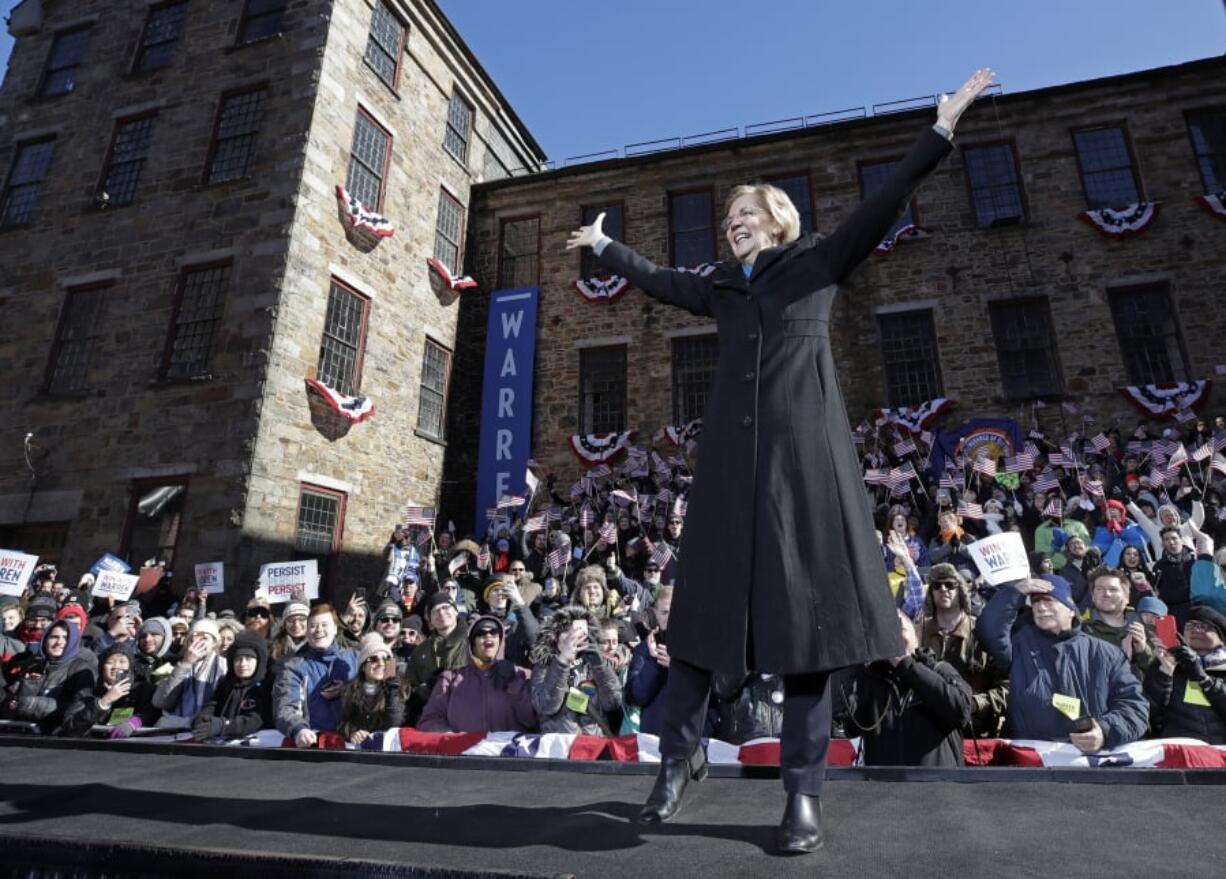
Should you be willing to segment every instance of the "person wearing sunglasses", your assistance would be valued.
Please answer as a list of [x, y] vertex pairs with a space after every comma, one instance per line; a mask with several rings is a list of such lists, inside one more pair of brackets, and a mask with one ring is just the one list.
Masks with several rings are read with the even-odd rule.
[[341, 720], [337, 731], [350, 743], [360, 745], [369, 739], [373, 733], [398, 727], [404, 724], [405, 701], [394, 657], [390, 648], [379, 633], [373, 632], [363, 636], [358, 657], [359, 669], [357, 677], [347, 683], [341, 693]]
[[1206, 604], [1192, 603], [1182, 630], [1182, 643], [1172, 651], [1159, 650], [1156, 661], [1146, 674], [1145, 691], [1151, 705], [1151, 725], [1156, 735], [1166, 738], [1194, 738], [1212, 745], [1226, 745], [1226, 616]]
[[268, 639], [271, 633], [271, 607], [265, 598], [256, 597], [251, 599], [244, 610], [243, 621], [246, 629], [257, 632]]
[[468, 631], [469, 661], [461, 668], [442, 671], [416, 728], [424, 731], [477, 732], [509, 731], [526, 732], [536, 728], [537, 718], [532, 703], [528, 672], [499, 656], [505, 640], [503, 621], [495, 615], [476, 617]]

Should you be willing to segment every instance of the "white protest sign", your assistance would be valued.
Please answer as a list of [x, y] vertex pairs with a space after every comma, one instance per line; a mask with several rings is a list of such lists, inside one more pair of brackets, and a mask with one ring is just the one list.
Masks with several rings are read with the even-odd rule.
[[139, 576], [107, 570], [101, 570], [98, 575], [92, 590], [92, 596], [97, 597], [109, 597], [119, 601], [125, 601], [129, 599], [136, 587]]
[[224, 562], [199, 563], [194, 566], [196, 589], [201, 589], [210, 594], [224, 593]]
[[1027, 578], [1030, 574], [1029, 562], [1021, 534], [1016, 532], [1008, 532], [987, 537], [971, 544], [967, 548], [981, 574], [990, 585], [998, 586], [1004, 583]]
[[0, 594], [18, 596], [22, 595], [37, 564], [39, 556], [26, 554], [18, 551], [5, 549], [0, 551]]
[[256, 595], [267, 598], [270, 604], [286, 603], [299, 594], [306, 600], [318, 599], [319, 578], [316, 559], [302, 561], [280, 562], [263, 565], [260, 570]]

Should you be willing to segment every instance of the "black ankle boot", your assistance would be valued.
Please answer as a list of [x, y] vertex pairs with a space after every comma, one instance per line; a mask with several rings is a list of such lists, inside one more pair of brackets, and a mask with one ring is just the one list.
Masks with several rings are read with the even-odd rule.
[[816, 851], [822, 847], [824, 839], [820, 821], [820, 801], [818, 797], [789, 792], [783, 818], [777, 833], [778, 848], [782, 854], [798, 854]]
[[707, 777], [707, 766], [701, 750], [694, 759], [701, 761], [696, 768], [691, 765], [693, 761], [682, 758], [663, 758], [656, 781], [651, 793], [638, 818], [639, 823], [648, 824], [663, 822], [673, 817], [680, 809], [682, 796], [691, 778], [700, 782]]

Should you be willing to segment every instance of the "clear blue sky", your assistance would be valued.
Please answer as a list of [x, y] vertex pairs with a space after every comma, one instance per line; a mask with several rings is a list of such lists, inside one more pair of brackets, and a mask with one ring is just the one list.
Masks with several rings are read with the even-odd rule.
[[[993, 3], [968, 0], [755, 0], [620, 0], [599, 4], [574, 0], [439, 0], [440, 4], [551, 158], [559, 159], [650, 140], [906, 98], [954, 88], [977, 66], [993, 66], [1008, 93], [1223, 54], [1226, 49], [1226, 4], [1221, 0], [1019, 0]], [[0, 69], [6, 67], [12, 40], [0, 31]], [[6, 14], [16, 0], [0, 0]]]

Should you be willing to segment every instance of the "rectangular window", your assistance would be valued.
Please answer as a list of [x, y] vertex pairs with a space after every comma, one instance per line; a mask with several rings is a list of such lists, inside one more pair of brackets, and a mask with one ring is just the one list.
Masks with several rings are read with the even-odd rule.
[[1188, 379], [1186, 351], [1167, 285], [1160, 284], [1114, 289], [1108, 292], [1113, 320], [1130, 384], [1138, 385], [1184, 381]]
[[86, 26], [56, 34], [47, 61], [41, 91], [42, 96], [56, 96], [71, 93], [77, 86], [78, 72], [90, 38], [90, 27]]
[[407, 28], [389, 7], [385, 0], [376, 4], [372, 14], [371, 25], [364, 57], [366, 61], [386, 85], [394, 90], [397, 86], [401, 60], [407, 32]]
[[172, 320], [165, 361], [162, 370], [163, 378], [177, 379], [190, 378], [207, 372], [213, 349], [214, 338], [222, 317], [230, 278], [230, 264], [193, 267], [184, 270], [179, 282], [179, 288]]
[[320, 594], [325, 596], [325, 581], [329, 578], [331, 562], [339, 551], [342, 544], [346, 499], [345, 493], [306, 484], [301, 484], [296, 522], [294, 559], [313, 559], [317, 561], [320, 578]]
[[333, 279], [330, 290], [316, 379], [342, 394], [355, 396], [361, 380], [361, 365], [369, 306], [369, 300]]
[[765, 181], [785, 191], [798, 211], [800, 219], [802, 235], [815, 231], [814, 214], [809, 175], [768, 177]]
[[375, 211], [381, 210], [382, 204], [384, 179], [388, 162], [390, 158], [392, 137], [360, 108], [356, 116], [347, 180], [347, 188], [350, 194], [357, 198], [369, 209]]
[[151, 558], [165, 561], [167, 570], [173, 570], [178, 539], [180, 534], [188, 484], [188, 476], [165, 479], [135, 481], [132, 485], [126, 532], [127, 538], [125, 556], [133, 567], [138, 567]]
[[963, 147], [962, 152], [970, 194], [979, 228], [985, 228], [1018, 223], [1026, 219], [1022, 190], [1015, 152], [1011, 144], [997, 144], [977, 147]]
[[[886, 161], [862, 162], [859, 166], [859, 171], [861, 198], [865, 198], [886, 183], [895, 168], [901, 160], [888, 160]], [[890, 229], [885, 238], [891, 237], [901, 229], [909, 225], [918, 225], [918, 212], [916, 200], [912, 198], [901, 216]]]
[[1130, 148], [1124, 127], [1104, 126], [1073, 131], [1073, 136], [1088, 209], [1119, 208], [1142, 201], [1140, 182], [1136, 173]]
[[473, 106], [464, 99], [458, 91], [453, 91], [449, 102], [444, 147], [454, 156], [462, 162], [467, 161], [469, 146], [475, 113]]
[[287, 5], [287, 0], [247, 0], [239, 25], [237, 43], [240, 45], [276, 35], [280, 32], [283, 14]]
[[174, 57], [187, 11], [187, 2], [173, 2], [150, 8], [134, 67], [137, 72], [154, 70], [170, 65]]
[[518, 219], [502, 221], [499, 272], [499, 290], [539, 284], [539, 252], [540, 248], [539, 217]]
[[878, 321], [881, 338], [886, 395], [888, 407], [913, 406], [944, 395], [939, 360], [933, 313], [931, 309], [918, 309], [912, 311], [878, 314]]
[[462, 240], [464, 213], [460, 202], [448, 193], [445, 189], [441, 189], [436, 227], [436, 234], [434, 250], [434, 257], [447, 267], [453, 275], [459, 275], [462, 253]]
[[445, 439], [445, 408], [450, 369], [451, 355], [447, 349], [427, 338], [425, 344], [421, 377], [419, 411], [417, 426], [418, 431], [438, 440]]
[[579, 434], [617, 432], [625, 429], [626, 413], [626, 346], [617, 346], [581, 349], [579, 370], [580, 394]]
[[67, 538], [69, 522], [55, 522], [53, 523], [29, 523], [22, 525], [8, 525], [0, 526], [0, 546], [39, 556], [39, 563], [58, 565], [62, 560]]
[[713, 334], [674, 338], [672, 345], [672, 378], [673, 424], [679, 426], [704, 416], [709, 391], [715, 375], [719, 352], [718, 336]]
[[31, 223], [49, 168], [54, 148], [54, 139], [18, 145], [0, 209], [0, 227], [22, 226]]
[[242, 178], [249, 174], [254, 161], [256, 144], [267, 88], [260, 87], [222, 96], [220, 103], [205, 181], [210, 184]]
[[1215, 194], [1226, 191], [1226, 109], [1207, 109], [1187, 112], [1186, 116], [1190, 135], [1204, 187], [1205, 194]]
[[694, 192], [670, 194], [669, 199], [671, 258], [673, 265], [679, 267], [693, 267], [715, 261], [716, 251], [713, 217], [712, 193], [708, 190]]
[[46, 384], [48, 394], [69, 394], [79, 392], [86, 388], [89, 367], [96, 343], [101, 334], [100, 327], [106, 293], [110, 285], [105, 284], [68, 289], [50, 359]]
[[141, 117], [119, 121], [116, 126], [101, 190], [108, 196], [108, 203], [115, 206], [130, 204], [135, 198], [157, 115], [152, 113]]
[[[603, 232], [615, 241], [625, 242], [624, 217], [624, 206], [620, 203], [612, 204], [584, 207], [581, 212], [581, 225], [590, 225], [602, 211], [606, 215], [602, 225]], [[611, 273], [600, 265], [591, 248], [580, 248], [580, 278], [607, 278]]]
[[1063, 393], [1063, 383], [1052, 328], [1048, 301], [1046, 296], [994, 302], [989, 304], [990, 319], [998, 357], [1004, 395], [1007, 399], [1018, 400], [1057, 395]]

